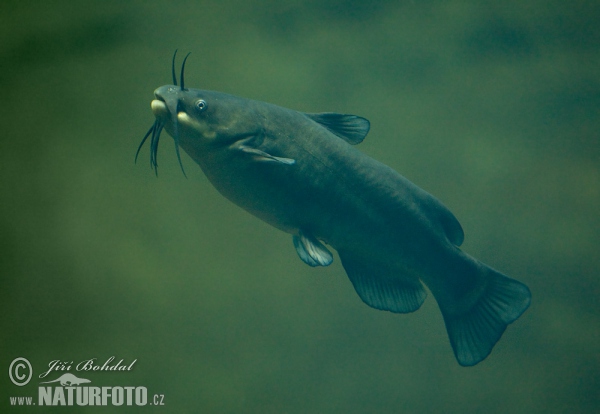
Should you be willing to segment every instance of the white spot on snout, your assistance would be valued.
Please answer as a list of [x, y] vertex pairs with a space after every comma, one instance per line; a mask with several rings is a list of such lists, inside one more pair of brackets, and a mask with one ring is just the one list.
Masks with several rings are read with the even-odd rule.
[[164, 116], [168, 115], [168, 110], [166, 105], [163, 101], [157, 100], [153, 100], [151, 103], [151, 109], [154, 115], [157, 116]]

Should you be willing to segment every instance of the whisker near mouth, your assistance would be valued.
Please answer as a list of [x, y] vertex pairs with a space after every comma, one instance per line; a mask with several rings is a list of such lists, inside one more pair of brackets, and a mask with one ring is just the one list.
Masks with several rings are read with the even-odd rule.
[[185, 90], [184, 81], [184, 74], [185, 66], [187, 59], [191, 53], [190, 51], [185, 57], [182, 64], [180, 78], [181, 87], [181, 91], [183, 91]]
[[172, 61], [172, 75], [173, 85], [177, 86], [177, 80], [175, 72], [175, 60], [177, 53], [178, 49], [176, 49], [173, 56]]
[[154, 126], [152, 134], [151, 145], [151, 160], [150, 158], [151, 166], [154, 168], [156, 176], [158, 175], [157, 168], [158, 167], [157, 160], [157, 154], [160, 135], [165, 125], [156, 120]]
[[[153, 100], [151, 105], [153, 113], [158, 114], [156, 119], [151, 128], [147, 131], [138, 147], [135, 158], [136, 163], [140, 152], [146, 141], [150, 138], [150, 164], [156, 175], [158, 175], [157, 155], [160, 136], [166, 123], [165, 119], [169, 113], [172, 123], [172, 129], [168, 131], [173, 137], [175, 145], [176, 156], [183, 174], [187, 178], [182, 162], [179, 146], [179, 138], [178, 117], [180, 101], [180, 95], [169, 95], [167, 100], [160, 96], [155, 92], [155, 100]], [[189, 52], [184, 58], [182, 63], [180, 75], [180, 91], [186, 91], [184, 76], [186, 62], [190, 54]], [[173, 85], [178, 86], [178, 83], [175, 70], [175, 63], [178, 50], [176, 49], [172, 58], [171, 72]], [[176, 88], [168, 88], [169, 93], [176, 92]]]
[[137, 163], [137, 161], [139, 153], [145, 142], [150, 135], [154, 128], [156, 121], [155, 122], [145, 135], [142, 140], [136, 152], [135, 159], [134, 163]]
[[151, 166], [155, 171], [156, 176], [157, 174], [157, 157], [158, 145], [161, 133], [165, 125], [156, 119], [152, 126], [147, 132], [143, 138], [137, 150], [135, 158], [135, 162], [137, 163], [137, 159], [141, 149], [148, 138], [151, 136], [151, 140], [150, 147], [151, 151], [150, 156], [150, 162]]
[[177, 135], [174, 139], [175, 144], [175, 148], [178, 161], [182, 172], [185, 178], [187, 178], [182, 162], [179, 149], [179, 139]]

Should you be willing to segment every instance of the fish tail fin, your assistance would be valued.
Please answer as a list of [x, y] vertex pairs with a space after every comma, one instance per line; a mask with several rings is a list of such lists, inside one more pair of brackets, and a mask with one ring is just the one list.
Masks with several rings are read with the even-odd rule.
[[471, 306], [467, 308], [453, 306], [449, 309], [440, 304], [440, 308], [442, 312], [449, 337], [455, 356], [461, 366], [473, 366], [480, 362], [488, 356], [508, 325], [520, 317], [530, 305], [531, 293], [527, 286], [516, 280], [509, 278], [489, 267], [478, 262], [477, 271], [483, 273], [483, 288], [477, 299], [473, 301]]

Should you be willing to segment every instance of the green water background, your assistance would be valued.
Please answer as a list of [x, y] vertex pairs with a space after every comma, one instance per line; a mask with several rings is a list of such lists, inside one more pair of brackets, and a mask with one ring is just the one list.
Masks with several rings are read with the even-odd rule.
[[[131, 373], [78, 373], [96, 386], [141, 385], [165, 397], [165, 407], [69, 407], [64, 412], [297, 413], [467, 413], [591, 413], [600, 411], [600, 24], [599, 1], [399, 1], [377, 2], [342, 0], [320, 1], [4, 1], [0, 8], [0, 409], [9, 413], [8, 396], [37, 395], [38, 376], [52, 360], [138, 359]], [[330, 268], [311, 269], [298, 259], [289, 237], [234, 206], [218, 194], [187, 155], [182, 155], [188, 179], [181, 174], [170, 137], [165, 135], [159, 150], [159, 178], [149, 168], [147, 147], [136, 165], [132, 162], [138, 143], [153, 121], [149, 105], [154, 88], [170, 82], [170, 59], [175, 48], [191, 53], [185, 76], [188, 87], [218, 90], [303, 111], [354, 113], [370, 119], [373, 128], [359, 149], [390, 166], [444, 202], [456, 214], [466, 232], [464, 251], [530, 286], [533, 294], [532, 306], [505, 334], [488, 359], [474, 368], [460, 368], [453, 357], [440, 313], [432, 297], [413, 315], [395, 315], [370, 309], [359, 300], [336, 257]], [[11, 360], [26, 356], [34, 368], [34, 381], [21, 389], [11, 383], [6, 372]], [[14, 412], [46, 412], [41, 406]]]

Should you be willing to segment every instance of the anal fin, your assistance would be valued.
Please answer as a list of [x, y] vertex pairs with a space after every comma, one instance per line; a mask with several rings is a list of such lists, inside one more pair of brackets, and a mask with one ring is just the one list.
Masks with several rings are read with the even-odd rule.
[[299, 257], [307, 264], [313, 267], [318, 266], [327, 266], [331, 264], [333, 260], [333, 257], [330, 251], [319, 241], [315, 238], [300, 231], [298, 235], [293, 235], [293, 242]]
[[409, 313], [417, 310], [425, 300], [427, 293], [420, 281], [416, 278], [405, 277], [392, 267], [377, 263], [371, 263], [361, 258], [356, 258], [346, 252], [339, 252], [343, 266], [358, 295], [367, 305], [380, 310], [385, 310], [397, 313]]

